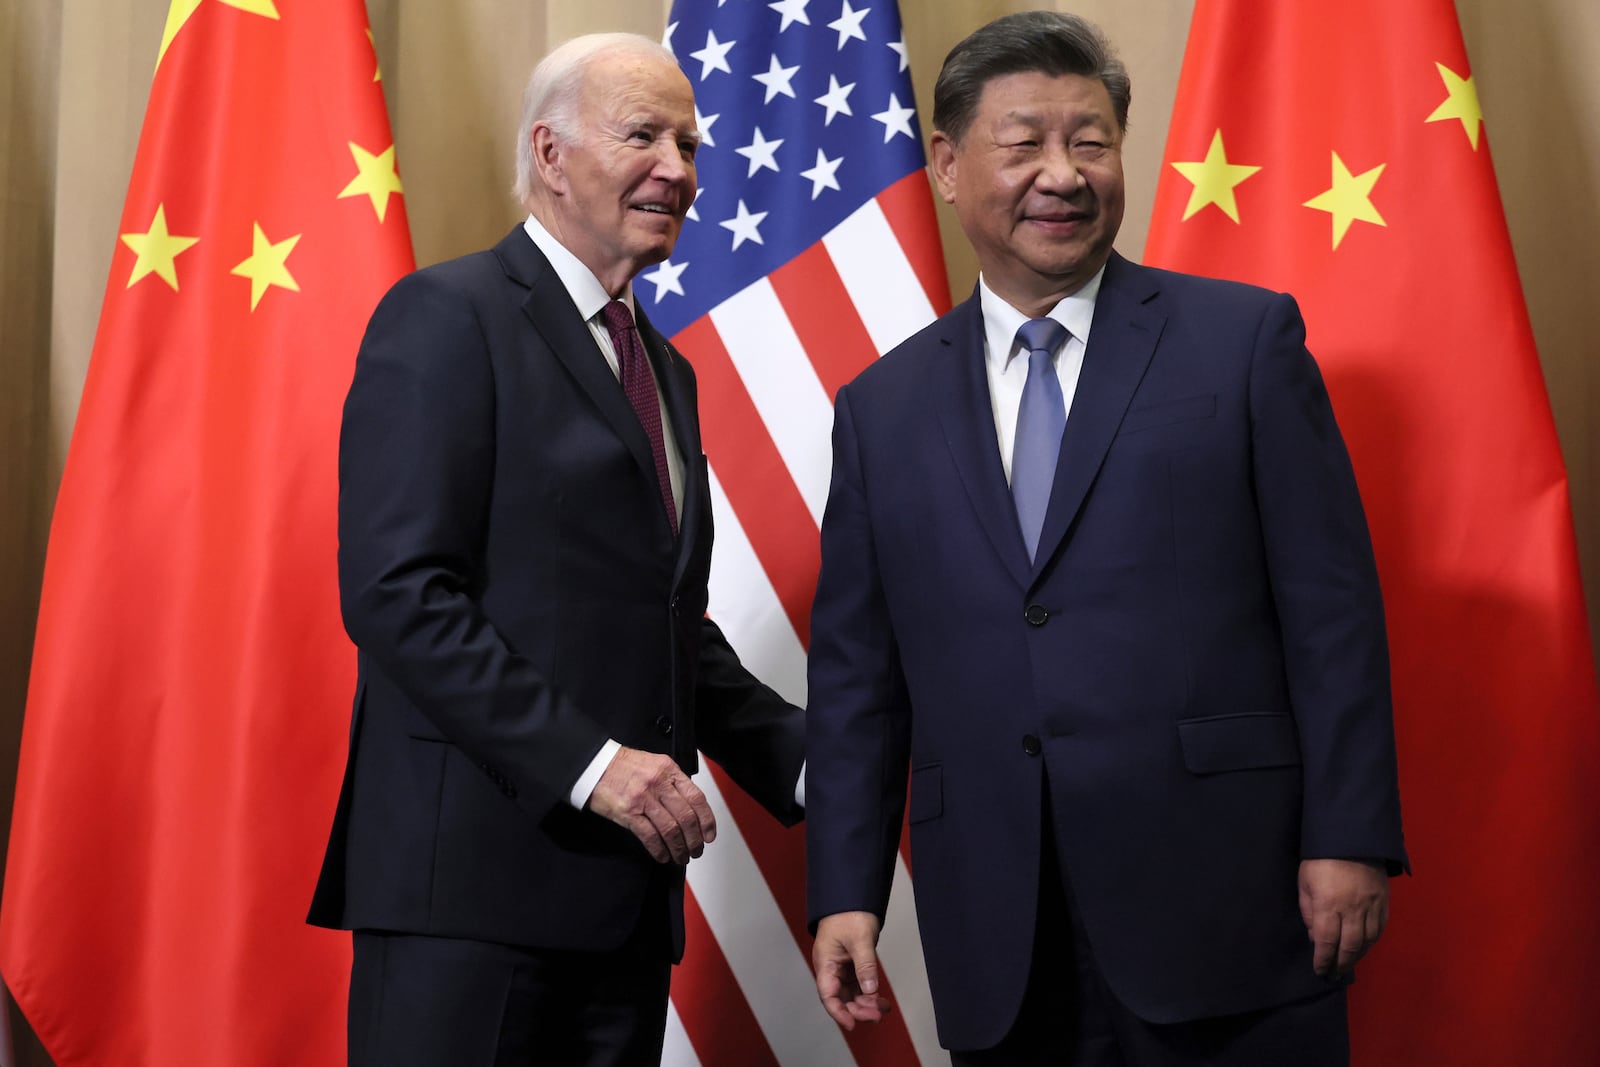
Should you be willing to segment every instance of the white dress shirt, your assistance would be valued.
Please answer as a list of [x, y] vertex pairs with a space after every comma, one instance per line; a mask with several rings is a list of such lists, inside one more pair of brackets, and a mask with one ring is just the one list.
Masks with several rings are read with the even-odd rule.
[[[1018, 412], [1028, 372], [1027, 352], [1017, 340], [1017, 332], [1029, 318], [995, 294], [980, 274], [978, 289], [985, 338], [985, 366], [993, 417], [1005, 478], [1010, 482]], [[1095, 303], [1103, 276], [1104, 267], [1078, 291], [1062, 299], [1047, 315], [1064, 326], [1070, 335], [1054, 362], [1069, 419], [1090, 331]]]

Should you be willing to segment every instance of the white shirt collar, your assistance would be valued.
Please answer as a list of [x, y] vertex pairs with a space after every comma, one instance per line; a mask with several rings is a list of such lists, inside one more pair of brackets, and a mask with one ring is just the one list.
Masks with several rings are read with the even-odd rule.
[[[1017, 331], [1029, 318], [992, 291], [981, 274], [978, 281], [980, 308], [983, 320], [988, 359], [997, 360], [1003, 369], [1021, 348], [1016, 342]], [[1048, 313], [1049, 317], [1061, 323], [1079, 343], [1086, 346], [1092, 322], [1095, 303], [1104, 273], [1103, 267], [1079, 290], [1059, 301]]]
[[[524, 223], [524, 230], [548, 260], [585, 321], [594, 319], [612, 299], [591, 270], [548, 231], [531, 212]], [[631, 280], [618, 297], [628, 308], [630, 315], [636, 315]]]

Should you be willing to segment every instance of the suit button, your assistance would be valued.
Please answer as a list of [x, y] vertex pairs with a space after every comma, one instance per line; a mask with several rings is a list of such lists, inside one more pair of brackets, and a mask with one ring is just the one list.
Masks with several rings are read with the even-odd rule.
[[677, 596], [673, 596], [670, 602], [670, 607], [671, 613], [675, 616], [681, 615], [681, 598]]
[[515, 798], [517, 795], [517, 791], [513, 785], [508, 782], [503, 782], [501, 787], [503, 794], [509, 798]]
[[664, 736], [670, 736], [674, 730], [674, 725], [671, 719], [665, 716], [657, 717], [654, 725], [659, 733]]
[[1024, 614], [1026, 621], [1031, 625], [1037, 627], [1042, 626], [1049, 618], [1049, 611], [1037, 603], [1027, 607]]
[[1039, 740], [1036, 736], [1030, 734], [1023, 737], [1022, 742], [1023, 751], [1030, 756], [1037, 756], [1041, 751], [1042, 746]]

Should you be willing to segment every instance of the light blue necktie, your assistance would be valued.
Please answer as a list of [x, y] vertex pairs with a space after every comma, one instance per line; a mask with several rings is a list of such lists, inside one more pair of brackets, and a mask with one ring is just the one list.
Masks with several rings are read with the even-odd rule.
[[1011, 470], [1011, 489], [1030, 560], [1035, 557], [1052, 488], [1066, 417], [1064, 398], [1053, 361], [1055, 352], [1069, 336], [1065, 326], [1050, 318], [1035, 318], [1021, 325], [1017, 337], [1029, 353], [1029, 366], [1018, 414]]

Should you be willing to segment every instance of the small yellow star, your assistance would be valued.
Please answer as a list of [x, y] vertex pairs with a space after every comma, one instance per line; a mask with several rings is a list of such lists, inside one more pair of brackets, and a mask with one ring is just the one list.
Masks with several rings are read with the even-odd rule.
[[371, 81], [376, 82], [381, 81], [381, 67], [377, 64], [375, 38], [369, 27], [365, 32], [369, 39], [369, 44], [373, 47], [375, 55], [374, 61], [375, 65], [374, 75]]
[[1259, 166], [1230, 164], [1225, 153], [1221, 132], [1217, 128], [1204, 160], [1200, 162], [1175, 162], [1171, 165], [1186, 179], [1192, 183], [1193, 187], [1182, 219], [1186, 220], [1208, 205], [1215, 205], [1237, 224], [1240, 220], [1234, 190], [1236, 186], [1260, 170]]
[[175, 291], [179, 289], [175, 266], [175, 258], [198, 242], [197, 237], [177, 236], [169, 234], [164, 213], [164, 204], [159, 204], [149, 230], [144, 233], [129, 233], [120, 235], [121, 241], [136, 253], [137, 258], [127, 284], [128, 289], [146, 276], [154, 272]]
[[1332, 245], [1336, 250], [1353, 221], [1359, 220], [1382, 226], [1388, 225], [1371, 202], [1370, 194], [1386, 165], [1382, 164], [1360, 175], [1352, 175], [1335, 151], [1332, 155], [1332, 187], [1302, 205], [1332, 214], [1333, 229]]
[[252, 255], [232, 269], [231, 274], [251, 279], [251, 309], [253, 312], [269, 286], [279, 286], [298, 293], [299, 287], [286, 266], [287, 259], [302, 235], [297, 235], [276, 243], [270, 242], [257, 221], [254, 226]]
[[403, 193], [395, 162], [395, 148], [392, 143], [385, 151], [378, 155], [371, 154], [353, 142], [347, 143], [359, 172], [340, 193], [338, 199], [367, 194], [381, 223], [385, 218], [390, 195]]
[[1464, 79], [1442, 64], [1436, 63], [1436, 67], [1446, 88], [1447, 98], [1424, 120], [1429, 123], [1456, 119], [1460, 121], [1474, 150], [1478, 147], [1482, 122], [1482, 115], [1474, 77], [1470, 76]]
[[[172, 42], [190, 18], [200, 6], [203, 0], [171, 0], [157, 63], [158, 68]], [[217, 0], [226, 5], [250, 13], [276, 20], [279, 16], [272, 0]]]

